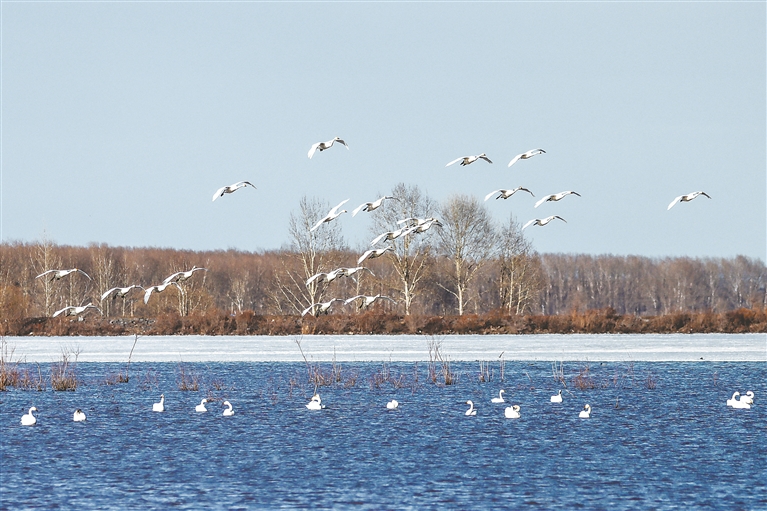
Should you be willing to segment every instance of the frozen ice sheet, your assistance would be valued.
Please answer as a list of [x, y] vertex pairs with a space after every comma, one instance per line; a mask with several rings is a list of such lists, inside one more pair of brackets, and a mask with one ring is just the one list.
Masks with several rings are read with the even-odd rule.
[[[489, 335], [415, 336], [411, 335], [389, 336], [340, 335], [266, 336], [139, 336], [131, 360], [137, 362], [203, 362], [208, 361], [303, 362], [297, 339], [306, 358], [313, 361], [329, 361], [334, 358], [339, 361], [397, 361], [408, 362], [429, 360], [428, 343], [433, 340], [440, 342], [442, 354], [455, 361], [492, 360], [502, 356], [506, 360], [599, 361], [767, 361], [767, 334], [602, 334], [596, 335], [575, 334], [571, 335]], [[134, 344], [134, 336], [120, 337], [6, 337], [6, 350], [13, 350], [13, 360], [42, 363], [57, 360], [63, 351], [79, 352], [78, 362], [125, 362]]]

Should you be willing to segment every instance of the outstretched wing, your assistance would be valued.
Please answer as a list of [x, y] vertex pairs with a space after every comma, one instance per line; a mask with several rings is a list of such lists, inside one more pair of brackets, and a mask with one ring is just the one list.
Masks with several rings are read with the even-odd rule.
[[362, 204], [353, 210], [352, 217], [356, 216], [356, 214], [366, 206], [372, 204], [370, 203], [364, 203]]
[[516, 163], [523, 155], [524, 153], [516, 156], [509, 162], [508, 167], [510, 167]]
[[681, 195], [677, 197], [668, 205], [667, 210], [669, 210], [682, 199], [683, 195]]
[[452, 161], [447, 164], [446, 163], [446, 168], [447, 167], [456, 163], [463, 160], [463, 159], [467, 157], [463, 157], [463, 156]]
[[522, 230], [523, 230], [531, 225], [536, 222], [537, 219], [533, 219], [529, 221], [522, 227], [521, 231]]
[[344, 305], [346, 305], [360, 298], [364, 298], [364, 295], [357, 295], [347, 299], [344, 301]]
[[536, 202], [534, 208], [536, 208], [545, 202], [550, 200], [553, 197], [551, 196], [546, 196]]
[[56, 272], [58, 270], [48, 270], [43, 273], [35, 277], [35, 279], [42, 277], [48, 274]]
[[328, 214], [328, 216], [334, 216], [343, 205], [351, 199], [346, 199], [333, 208], [332, 208]]
[[121, 288], [115, 287], [111, 289], [102, 294], [101, 298], [99, 299], [102, 301], [112, 294], [114, 292], [120, 289]]
[[322, 143], [320, 142], [313, 144], [308, 152], [308, 158], [311, 159], [319, 146]]
[[375, 251], [371, 250], [366, 250], [358, 260], [357, 263], [360, 264], [369, 257], [371, 256], [371, 254]]
[[228, 187], [222, 187], [216, 191], [213, 196], [212, 201], [214, 201], [218, 198], [224, 195], [224, 190]]
[[496, 190], [486, 195], [484, 201], [486, 201], [490, 199], [491, 197], [497, 193], [501, 193], [504, 191], [499, 189], [500, 190]]

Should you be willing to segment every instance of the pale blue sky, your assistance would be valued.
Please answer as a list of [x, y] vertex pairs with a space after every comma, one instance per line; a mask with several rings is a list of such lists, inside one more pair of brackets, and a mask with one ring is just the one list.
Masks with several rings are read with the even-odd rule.
[[[349, 210], [400, 183], [417, 184], [440, 202], [454, 193], [469, 193], [481, 198], [494, 189], [528, 186], [537, 196], [572, 189], [583, 195], [532, 209], [536, 200], [525, 194], [486, 203], [499, 223], [513, 211], [520, 222], [556, 214], [568, 220], [525, 230], [540, 252], [636, 254], [650, 256], [750, 256], [767, 260], [766, 3], [391, 3], [3, 2], [2, 7], [2, 240], [35, 241], [44, 232], [57, 243], [80, 245], [96, 242], [127, 246], [157, 246], [192, 249], [272, 249], [287, 243], [288, 217], [304, 194], [335, 204], [349, 197]], [[351, 247], [369, 243], [370, 214], [337, 219]], [[215, 189], [246, 179], [258, 186], [210, 202]], [[339, 136], [350, 144], [306, 158], [310, 144]], [[495, 162], [444, 168], [454, 158], [484, 152]], [[712, 196], [665, 210], [674, 196], [702, 189]], [[540, 146], [548, 153], [506, 168], [514, 155]]]

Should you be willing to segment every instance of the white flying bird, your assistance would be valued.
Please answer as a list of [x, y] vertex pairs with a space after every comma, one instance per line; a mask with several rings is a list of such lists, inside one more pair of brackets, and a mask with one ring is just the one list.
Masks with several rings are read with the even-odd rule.
[[390, 196], [383, 196], [375, 201], [362, 204], [353, 210], [352, 216], [354, 216], [361, 211], [371, 212], [380, 207], [385, 199], [399, 200], [398, 198]]
[[386, 241], [390, 241], [398, 238], [404, 234], [411, 228], [408, 227], [403, 227], [395, 231], [386, 232], [378, 236], [371, 242], [371, 247], [377, 244], [382, 240]]
[[361, 309], [366, 308], [373, 304], [376, 301], [380, 299], [385, 299], [390, 301], [396, 304], [396, 301], [391, 298], [387, 296], [383, 296], [379, 294], [373, 296], [361, 295], [357, 295], [348, 299], [344, 301], [344, 306], [359, 299], [363, 299], [358, 308]]
[[193, 273], [197, 271], [209, 271], [205, 268], [202, 268], [194, 266], [191, 270], [185, 271], [177, 272], [164, 279], [163, 284], [174, 283], [180, 283], [192, 277]]
[[339, 298], [334, 298], [327, 302], [323, 302], [317, 303], [311, 305], [302, 312], [302, 317], [311, 312], [314, 316], [319, 316], [319, 314], [327, 314], [332, 304], [337, 301], [344, 301]]
[[339, 138], [340, 137], [336, 137], [330, 141], [324, 142], [319, 142], [312, 145], [308, 153], [308, 157], [311, 159], [316, 151], [323, 151], [331, 147], [336, 142], [337, 142], [345, 146], [348, 150], [349, 148], [345, 141]]
[[51, 281], [58, 280], [70, 274], [77, 272], [81, 273], [85, 276], [90, 280], [92, 280], [90, 276], [83, 271], [74, 267], [73, 269], [59, 270], [49, 270], [37, 276], [36, 279], [42, 277], [46, 275], [51, 275], [51, 277], [47, 280]]
[[558, 201], [570, 194], [574, 195], [581, 196], [579, 193], [572, 191], [565, 191], [549, 195], [544, 197], [537, 201], [534, 207], [536, 208], [545, 202], [550, 201]]
[[310, 277], [306, 282], [306, 287], [316, 280], [324, 277], [327, 282], [330, 283], [338, 277], [343, 275], [343, 270], [344, 269], [340, 268], [327, 273], [320, 272]]
[[375, 276], [372, 271], [367, 268], [360, 266], [352, 268], [343, 268], [339, 269], [342, 270], [342, 275], [347, 277], [351, 277], [355, 274], [363, 270], [367, 271], [373, 276]]
[[478, 159], [482, 159], [492, 164], [493, 162], [489, 159], [485, 153], [479, 155], [469, 156], [460, 157], [448, 163], [446, 167], [456, 163], [460, 161], [460, 166], [465, 166], [470, 164], [478, 160]]
[[507, 199], [513, 195], [518, 191], [524, 191], [530, 193], [534, 198], [534, 194], [529, 190], [521, 186], [514, 189], [502, 189], [496, 190], [487, 194], [484, 200], [486, 201], [490, 198], [497, 193], [500, 194], [495, 199]]
[[395, 249], [391, 246], [388, 246], [381, 249], [368, 250], [364, 252], [357, 262], [360, 265], [364, 260], [376, 258], [382, 256], [386, 251]]
[[169, 286], [173, 285], [179, 289], [179, 291], [182, 291], [180, 286], [175, 282], [170, 282], [159, 285], [150, 287], [146, 289], [144, 296], [144, 304], [148, 303], [148, 301], [153, 292], [161, 293]]
[[248, 181], [242, 181], [231, 185], [223, 187], [217, 190], [213, 196], [212, 202], [213, 200], [214, 202], [217, 198], [221, 197], [225, 194], [233, 193], [235, 191], [246, 186], [251, 186], [255, 189], [258, 189]]
[[320, 227], [323, 223], [331, 221], [338, 217], [343, 213], [348, 211], [344, 210], [339, 211], [340, 207], [350, 199], [346, 199], [330, 210], [327, 215], [317, 222], [310, 230], [310, 233]]
[[710, 199], [712, 198], [709, 195], [702, 191], [698, 191], [687, 194], [679, 196], [674, 199], [668, 206], [667, 210], [669, 210], [675, 205], [679, 202], [688, 202], [696, 198], [701, 195], [705, 196]]
[[526, 228], [531, 225], [545, 226], [554, 219], [559, 219], [567, 223], [563, 218], [555, 215], [542, 219], [534, 219], [527, 222], [522, 228], [523, 231]]
[[53, 315], [54, 318], [60, 315], [69, 316], [78, 316], [83, 313], [92, 308], [98, 310], [102, 315], [103, 313], [101, 309], [91, 303], [87, 304], [88, 305], [78, 307], [74, 306], [69, 306], [57, 311]]
[[101, 302], [105, 299], [110, 296], [114, 300], [119, 297], [124, 298], [129, 294], [132, 289], [138, 289], [145, 290], [142, 286], [138, 285], [133, 285], [126, 287], [115, 287], [103, 293], [101, 297]]
[[536, 155], [545, 153], [544, 149], [534, 149], [518, 155], [513, 158], [508, 165], [509, 168], [520, 159], [528, 159]]
[[407, 231], [402, 234], [407, 235], [414, 233], [419, 234], [429, 230], [432, 226], [443, 227], [443, 223], [442, 225], [437, 218], [431, 218], [426, 221], [413, 226]]

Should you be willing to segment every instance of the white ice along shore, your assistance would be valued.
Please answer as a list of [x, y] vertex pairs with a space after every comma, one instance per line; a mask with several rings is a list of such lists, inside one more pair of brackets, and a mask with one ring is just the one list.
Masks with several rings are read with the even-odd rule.
[[[336, 360], [342, 362], [392, 361], [397, 362], [428, 361], [428, 343], [433, 340], [441, 343], [441, 353], [452, 361], [495, 360], [502, 354], [505, 360], [538, 361], [728, 361], [767, 362], [767, 334], [585, 334], [557, 335], [539, 334], [535, 335], [449, 335], [445, 336], [385, 335], [225, 336], [139, 336], [130, 360], [137, 362], [303, 362], [301, 349], [308, 359], [317, 362]], [[12, 353], [12, 359], [30, 363], [47, 363], [60, 359], [62, 352], [78, 353], [78, 362], [125, 362], [134, 344], [134, 336], [118, 337], [5, 337], [7, 353]], [[301, 351], [295, 341], [300, 339]]]

